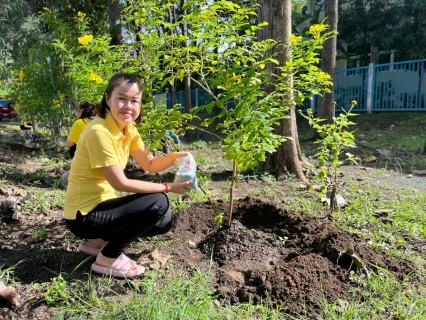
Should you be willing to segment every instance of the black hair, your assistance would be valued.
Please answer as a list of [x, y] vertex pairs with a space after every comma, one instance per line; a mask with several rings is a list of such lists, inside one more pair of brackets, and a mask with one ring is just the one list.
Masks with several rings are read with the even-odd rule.
[[81, 104], [80, 105], [80, 110], [82, 110], [82, 113], [80, 119], [86, 119], [90, 121], [91, 119], [92, 121], [96, 114], [96, 111], [95, 106], [92, 102], [88, 101]]
[[[110, 80], [103, 96], [102, 100], [100, 104], [97, 108], [97, 113], [99, 117], [105, 119], [107, 111], [111, 110], [110, 109], [106, 101], [106, 96], [111, 97], [112, 92], [116, 87], [121, 85], [125, 83], [137, 84], [139, 90], [143, 93], [144, 89], [144, 84], [139, 76], [135, 74], [122, 73], [118, 73], [113, 76]], [[143, 111], [141, 105], [141, 110], [139, 115], [135, 120], [135, 124], [140, 124], [143, 120]]]

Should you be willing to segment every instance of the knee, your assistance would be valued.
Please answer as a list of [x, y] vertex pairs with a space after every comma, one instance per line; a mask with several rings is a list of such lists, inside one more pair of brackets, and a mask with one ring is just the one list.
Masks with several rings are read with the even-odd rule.
[[156, 228], [155, 234], [157, 235], [164, 234], [170, 231], [174, 225], [174, 217], [170, 211], [167, 211], [157, 223], [155, 226]]
[[161, 193], [157, 193], [156, 195], [157, 197], [155, 206], [157, 210], [161, 217], [162, 217], [168, 212], [169, 208], [169, 200], [167, 196], [165, 194]]

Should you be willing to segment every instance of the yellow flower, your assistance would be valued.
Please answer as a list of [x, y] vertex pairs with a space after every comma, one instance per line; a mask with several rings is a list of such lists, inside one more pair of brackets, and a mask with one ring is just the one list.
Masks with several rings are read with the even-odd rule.
[[87, 15], [86, 14], [79, 11], [78, 14], [79, 17], [83, 17]]
[[234, 72], [232, 78], [232, 79], [237, 81], [238, 84], [241, 80], [241, 76], [237, 76]]
[[4, 85], [5, 83], [5, 81], [1, 80], [0, 81], [0, 85]]
[[10, 74], [13, 75], [15, 74], [15, 71], [11, 71]]
[[24, 72], [23, 71], [22, 69], [19, 74], [19, 79], [21, 79], [21, 80], [26, 76]]
[[90, 74], [88, 79], [91, 81], [95, 81], [97, 76], [95, 75], [97, 74], [92, 73]]
[[353, 105], [357, 105], [357, 101], [355, 100], [353, 100], [352, 103]]
[[315, 24], [311, 26], [310, 27], [310, 32], [313, 33], [318, 33], [322, 32], [325, 28], [325, 25], [319, 24]]
[[48, 12], [50, 12], [50, 9], [47, 7], [43, 7], [43, 11], [44, 10]]
[[93, 40], [93, 36], [91, 35], [84, 35], [86, 36], [79, 37], [78, 40], [83, 46], [86, 46], [89, 42]]
[[302, 38], [302, 36], [296, 36], [293, 34], [292, 34], [289, 39], [290, 43], [294, 44], [298, 44], [297, 43], [301, 42]]
[[96, 80], [95, 80], [97, 84], [99, 84], [103, 83], [103, 79], [101, 77], [97, 76], [96, 75]]

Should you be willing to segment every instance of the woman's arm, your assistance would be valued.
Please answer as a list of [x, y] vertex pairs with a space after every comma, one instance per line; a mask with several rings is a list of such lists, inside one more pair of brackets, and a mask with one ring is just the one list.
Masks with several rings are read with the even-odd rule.
[[131, 155], [142, 168], [146, 171], [153, 173], [160, 172], [172, 166], [176, 159], [182, 158], [190, 155], [190, 152], [175, 152], [170, 154], [163, 157], [155, 157], [151, 154], [145, 149], [141, 149], [130, 153]]
[[66, 146], [69, 148], [73, 147], [73, 146], [77, 144], [67, 139], [66, 142]]
[[[124, 172], [119, 164], [112, 166], [108, 167], [104, 167], [99, 169], [101, 173], [112, 187], [116, 190], [120, 192], [143, 193], [154, 193], [167, 192], [167, 188], [165, 184], [154, 183], [131, 179], [129, 179], [125, 176]], [[173, 192], [179, 194], [183, 194], [189, 191], [187, 187], [194, 183], [191, 181], [180, 183], [169, 183], [169, 192]]]

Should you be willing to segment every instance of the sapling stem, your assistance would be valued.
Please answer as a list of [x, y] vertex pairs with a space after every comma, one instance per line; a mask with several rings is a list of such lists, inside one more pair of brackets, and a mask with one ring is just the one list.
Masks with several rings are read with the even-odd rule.
[[202, 192], [206, 195], [209, 202], [213, 209], [213, 212], [214, 210], [216, 216], [220, 215], [219, 214], [216, 208], [216, 207], [212, 201], [210, 195], [204, 190], [200, 184], [199, 183], [199, 187]]
[[233, 161], [233, 170], [231, 183], [230, 190], [230, 199], [228, 215], [228, 224], [229, 228], [231, 226], [231, 222], [233, 210], [233, 202], [234, 188], [237, 172], [237, 165], [235, 161]]

